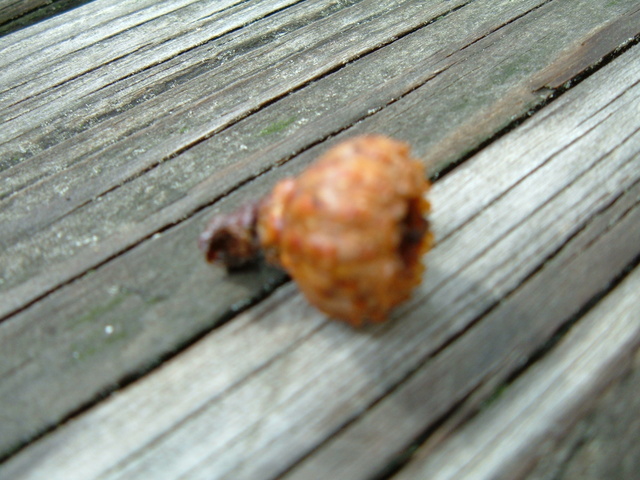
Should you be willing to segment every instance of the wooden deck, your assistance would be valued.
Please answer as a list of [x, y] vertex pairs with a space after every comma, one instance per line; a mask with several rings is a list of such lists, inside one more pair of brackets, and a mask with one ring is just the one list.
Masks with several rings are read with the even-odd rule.
[[[135, 0], [0, 0], [0, 479], [519, 479], [639, 479], [640, 465], [640, 3], [636, 0]], [[364, 132], [378, 132], [409, 142], [433, 179], [431, 220], [438, 245], [424, 258], [428, 268], [421, 286], [387, 323], [358, 330], [330, 320], [310, 306], [281, 272], [265, 266], [231, 275], [204, 263], [195, 237], [213, 213], [227, 211], [268, 191], [280, 179], [300, 171], [334, 143]]]

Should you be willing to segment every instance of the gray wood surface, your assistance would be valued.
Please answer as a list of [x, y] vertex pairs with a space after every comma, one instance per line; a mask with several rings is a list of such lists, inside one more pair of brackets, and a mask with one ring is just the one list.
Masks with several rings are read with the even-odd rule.
[[51, 0], [0, 0], [0, 24], [17, 18], [26, 13], [32, 11], [49, 3], [51, 3]]
[[[358, 332], [330, 321], [308, 307], [292, 285], [283, 286], [273, 296], [212, 333], [161, 368], [23, 451], [7, 464], [6, 474], [37, 478], [42, 471], [50, 478], [67, 477], [71, 463], [78, 478], [135, 478], [145, 474], [158, 478], [269, 478], [287, 471], [294, 478], [322, 478], [340, 473], [347, 478], [368, 478], [382, 470], [423, 432], [476, 391], [473, 401], [477, 406], [530, 358], [593, 297], [604, 290], [640, 254], [640, 174], [639, 163], [640, 50], [635, 47], [435, 184], [433, 222], [440, 244], [426, 257], [430, 268], [418, 295], [398, 312], [395, 322]], [[638, 299], [621, 294], [635, 306]]]
[[[57, 23], [55, 17], [71, 10], [92, 2], [95, 0], [0, 0], [0, 37], [11, 34], [18, 36], [12, 38], [18, 38], [25, 33], [17, 34], [22, 30], [29, 30], [28, 35], [40, 30], [39, 23], [47, 22], [45, 29], [49, 29]], [[110, 9], [109, 2], [100, 1], [96, 2], [98, 9], [89, 8], [77, 13], [84, 16], [89, 13], [94, 15], [101, 10]], [[70, 17], [66, 17], [61, 23], [68, 22]]]
[[[585, 307], [603, 295], [638, 303], [616, 282], [637, 264], [640, 253], [640, 46], [640, 6], [636, 1], [466, 0], [424, 2], [407, 0], [135, 1], [96, 0], [0, 38], [0, 444], [0, 478], [115, 478], [320, 478], [387, 478], [403, 467], [416, 447], [425, 452], [450, 448], [446, 438], [471, 427], [465, 422], [520, 375], [525, 383], [540, 386], [528, 368], [570, 323], [581, 327]], [[268, 191], [280, 178], [297, 173], [337, 141], [363, 132], [379, 132], [409, 141], [436, 181], [431, 195], [437, 246], [427, 257], [429, 268], [422, 286], [390, 323], [356, 332], [313, 311], [280, 271], [265, 267], [230, 275], [204, 264], [194, 242], [210, 214], [229, 210]], [[425, 469], [431, 453], [421, 453], [408, 466], [407, 472]], [[592, 377], [590, 385], [599, 392], [610, 380]], [[572, 405], [596, 405], [576, 392]], [[493, 418], [491, 405], [476, 419]]]
[[[640, 384], [640, 355], [637, 352], [632, 365], [615, 384], [603, 393], [585, 397], [578, 413], [586, 412], [575, 425], [568, 428], [566, 436], [544, 445], [535, 468], [526, 476], [527, 480], [541, 480], [549, 478], [556, 478], [562, 480], [576, 478], [591, 480], [606, 478], [613, 478], [621, 480], [631, 480], [637, 477], [637, 473], [640, 469], [640, 459], [637, 454], [640, 440], [640, 393], [638, 389]], [[600, 379], [606, 382], [611, 379], [611, 375]]]
[[[41, 154], [39, 163], [8, 169], [3, 183], [11, 194], [1, 203], [0, 218], [4, 226], [0, 241], [7, 251], [2, 267], [8, 274], [0, 292], [0, 314], [6, 315], [146, 238], [228, 193], [239, 183], [245, 182], [331, 135], [359, 122], [355, 128], [380, 131], [413, 141], [417, 154], [443, 167], [552, 94], [544, 88], [547, 73], [559, 68], [553, 60], [566, 64], [567, 44], [575, 47], [602, 34], [596, 26], [612, 13], [581, 9], [571, 28], [561, 23], [553, 35], [538, 27], [549, 24], [548, 17], [567, 18], [569, 6], [553, 2], [527, 16], [514, 20], [541, 2], [504, 2], [503, 13], [494, 5], [495, 14], [488, 20], [479, 15], [488, 8], [486, 2], [473, 3], [351, 65], [349, 76], [343, 69], [251, 117], [247, 121], [188, 150], [183, 155], [173, 156], [248, 113], [245, 108], [236, 113], [239, 96], [248, 110], [299, 85], [281, 82], [282, 65], [274, 65], [271, 78], [252, 58], [241, 57], [237, 62], [243, 70], [249, 64], [253, 75], [236, 85], [243, 72], [233, 68], [230, 74], [235, 84], [224, 88], [203, 74], [182, 87], [190, 101], [180, 108], [179, 86], [166, 92], [160, 105], [157, 99], [142, 103], [137, 111], [130, 110], [114, 118], [116, 139], [128, 133], [119, 143], [109, 134], [114, 130], [103, 122], [88, 131], [60, 144], [58, 157], [51, 147]], [[326, 71], [352, 57], [337, 56], [328, 43], [320, 41], [312, 23], [308, 36], [317, 46], [313, 53], [303, 44], [302, 57], [283, 61], [297, 72], [292, 81], [314, 78], [318, 73], [300, 66], [315, 63]], [[359, 56], [371, 46], [371, 25], [362, 24], [355, 27], [360, 42], [351, 42], [347, 55]], [[379, 42], [388, 41], [393, 32], [388, 22], [399, 21], [391, 11], [375, 20], [382, 23]], [[423, 23], [452, 7], [448, 1], [427, 11], [419, 5]], [[616, 28], [617, 36], [603, 35], [612, 49], [630, 38], [625, 28]], [[263, 101], [256, 94], [247, 100], [246, 86], [258, 78], [266, 90]], [[49, 168], [57, 172], [26, 188], [18, 182], [23, 176], [40, 175]], [[133, 136], [131, 121], [156, 122]], [[340, 33], [321, 28], [322, 35], [334, 34], [335, 49], [345, 45]], [[102, 140], [113, 145], [90, 156], [81, 145], [94, 150]], [[209, 90], [223, 89], [204, 100], [203, 85]], [[42, 125], [42, 111], [28, 115]], [[362, 71], [380, 72], [362, 81]], [[640, 16], [636, 13], [613, 23], [623, 23]], [[335, 91], [343, 92], [344, 109], [335, 111], [342, 105]], [[389, 71], [398, 73], [378, 86]], [[331, 63], [321, 62], [317, 56], [322, 52]], [[359, 6], [360, 17], [372, 9]], [[263, 62], [274, 62], [272, 56], [260, 56]], [[425, 58], [426, 64], [416, 65], [416, 58]], [[55, 113], [64, 120], [72, 113]], [[300, 42], [300, 31], [290, 33]], [[287, 137], [282, 145], [274, 136]], [[522, 34], [528, 22], [530, 35]], [[83, 161], [70, 166], [78, 156]], [[539, 47], [531, 54], [531, 43]]]
[[[592, 310], [548, 356], [508, 389], [506, 393], [458, 431], [454, 432], [434, 451], [419, 451], [405, 469], [395, 477], [399, 480], [416, 478], [445, 479], [581, 478], [588, 479], [631, 479], [637, 477], [637, 469], [638, 423], [638, 370], [640, 355], [640, 321], [639, 312], [640, 270], [636, 269], [625, 281]], [[558, 446], [574, 428], [582, 430], [582, 445], [573, 440], [571, 453], [563, 452], [562, 462], [549, 469], [559, 455]], [[608, 393], [601, 392], [626, 370], [626, 374]], [[581, 418], [593, 428], [586, 436], [587, 425], [576, 425]], [[607, 435], [626, 432], [619, 440]], [[536, 462], [540, 463], [537, 470], [529, 474]], [[548, 420], [540, 423], [540, 417]]]

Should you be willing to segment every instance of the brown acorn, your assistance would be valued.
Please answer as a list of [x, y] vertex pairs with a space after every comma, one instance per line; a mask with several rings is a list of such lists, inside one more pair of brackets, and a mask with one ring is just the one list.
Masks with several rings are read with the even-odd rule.
[[422, 163], [410, 157], [408, 145], [382, 136], [361, 136], [344, 142], [334, 147], [296, 178], [285, 179], [277, 184], [270, 195], [227, 216], [215, 217], [200, 237], [199, 244], [208, 261], [221, 263], [229, 268], [234, 268], [254, 259], [262, 249], [267, 260], [288, 272], [311, 303], [327, 314], [357, 326], [367, 321], [380, 322], [386, 319], [390, 310], [410, 296], [412, 290], [420, 283], [424, 269], [420, 257], [432, 247], [433, 239], [425, 216], [431, 208], [424, 195], [429, 188]]

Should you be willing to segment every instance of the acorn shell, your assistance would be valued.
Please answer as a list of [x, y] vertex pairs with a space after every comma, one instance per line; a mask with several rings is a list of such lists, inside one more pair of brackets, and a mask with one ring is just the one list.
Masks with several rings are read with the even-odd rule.
[[342, 143], [330, 150], [298, 177], [281, 181], [259, 207], [257, 230], [259, 241], [269, 261], [284, 268], [297, 283], [310, 302], [327, 314], [355, 325], [368, 321], [384, 321], [392, 308], [409, 297], [413, 289], [420, 283], [424, 269], [421, 258], [434, 242], [424, 215], [431, 209], [424, 195], [429, 188], [422, 163], [410, 158], [408, 145], [382, 136], [362, 136]]

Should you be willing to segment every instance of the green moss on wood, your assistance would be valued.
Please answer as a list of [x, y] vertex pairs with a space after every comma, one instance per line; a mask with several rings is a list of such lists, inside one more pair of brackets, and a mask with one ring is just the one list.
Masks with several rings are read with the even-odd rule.
[[505, 384], [499, 387], [481, 404], [480, 409], [482, 410], [486, 409], [495, 403], [498, 399], [502, 397], [507, 390], [509, 385]]
[[280, 132], [284, 130], [296, 121], [296, 117], [293, 116], [286, 119], [275, 122], [271, 124], [266, 127], [261, 131], [260, 130], [259, 136], [265, 136], [275, 134]]
[[108, 302], [94, 307], [87, 312], [75, 318], [71, 323], [77, 325], [93, 322], [118, 306], [124, 301], [128, 294], [120, 292], [111, 298]]
[[[133, 300], [137, 295], [123, 288], [108, 301], [92, 308], [84, 314], [75, 318], [73, 322], [75, 326], [86, 325], [86, 327], [78, 330], [75, 338], [70, 345], [70, 357], [74, 363], [97, 358], [101, 356], [114, 354], [112, 347], [114, 343], [128, 342], [141, 331], [142, 325], [134, 319], [143, 315], [144, 311], [148, 309], [150, 304], [160, 301], [159, 297], [152, 297], [151, 301], [146, 301], [141, 296], [142, 302]], [[126, 320], [119, 315], [116, 311], [124, 301], [131, 299], [133, 303], [127, 301], [128, 314]]]

